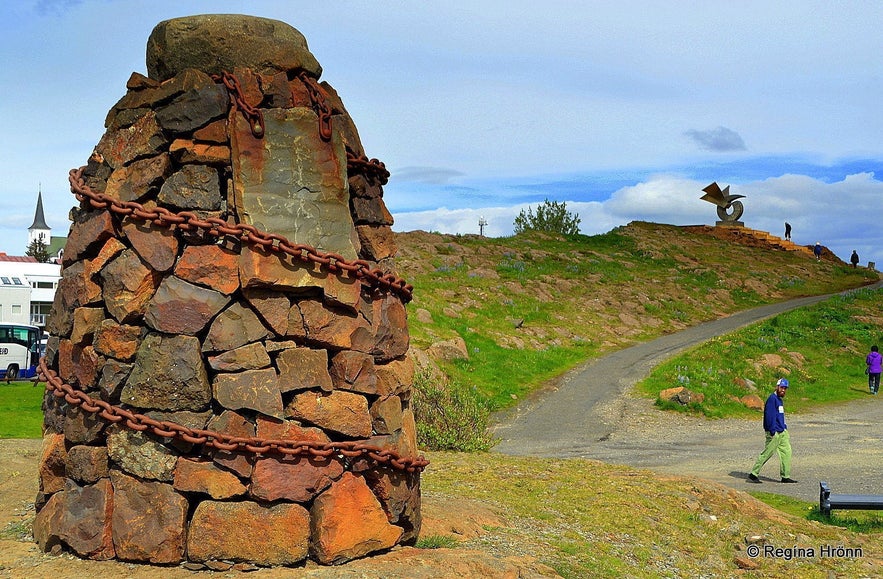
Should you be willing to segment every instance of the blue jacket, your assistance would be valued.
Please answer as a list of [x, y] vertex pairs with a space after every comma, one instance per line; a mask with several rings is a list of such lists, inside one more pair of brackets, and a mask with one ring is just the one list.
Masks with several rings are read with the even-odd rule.
[[784, 412], [783, 400], [779, 398], [774, 391], [768, 398], [765, 403], [763, 425], [765, 431], [774, 434], [781, 432], [787, 429]]

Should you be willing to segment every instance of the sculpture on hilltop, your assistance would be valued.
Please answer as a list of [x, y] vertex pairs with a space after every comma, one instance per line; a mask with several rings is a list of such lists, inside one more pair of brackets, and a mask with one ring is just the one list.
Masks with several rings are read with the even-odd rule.
[[716, 182], [713, 182], [702, 190], [706, 193], [701, 198], [701, 199], [717, 205], [717, 213], [720, 220], [716, 225], [735, 225], [740, 226], [744, 225], [740, 220], [743, 213], [743, 205], [737, 199], [746, 197], [743, 195], [730, 195], [728, 186], [721, 190]]

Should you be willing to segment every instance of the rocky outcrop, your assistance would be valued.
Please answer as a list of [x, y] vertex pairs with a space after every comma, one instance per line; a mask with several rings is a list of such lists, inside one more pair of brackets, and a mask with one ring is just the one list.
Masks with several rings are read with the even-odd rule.
[[408, 357], [407, 287], [394, 273], [395, 241], [381, 191], [388, 174], [380, 163], [365, 156], [354, 125], [334, 89], [318, 80], [321, 69], [300, 32], [278, 21], [234, 15], [207, 15], [159, 23], [148, 41], [147, 77], [133, 73], [124, 96], [107, 114], [106, 131], [83, 169], [71, 173], [71, 184], [81, 204], [74, 208], [59, 290], [48, 327], [51, 337], [44, 364], [48, 385], [35, 538], [43, 549], [66, 548], [84, 557], [169, 565], [229, 560], [261, 565], [294, 565], [311, 556], [323, 564], [336, 564], [415, 540], [420, 527], [420, 469], [410, 396], [414, 370]]

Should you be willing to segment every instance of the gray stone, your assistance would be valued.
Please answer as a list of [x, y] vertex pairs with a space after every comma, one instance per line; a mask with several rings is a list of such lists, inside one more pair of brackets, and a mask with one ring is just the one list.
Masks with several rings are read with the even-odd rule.
[[170, 78], [189, 68], [195, 68], [210, 74], [219, 74], [224, 71], [232, 71], [238, 67], [250, 68], [256, 72], [265, 73], [303, 69], [317, 77], [321, 75], [321, 68], [313, 55], [309, 52], [305, 38], [301, 33], [286, 23], [270, 19], [234, 14], [210, 14], [171, 19], [159, 23], [153, 30], [147, 42], [147, 69], [149, 78], [162, 81]]
[[203, 330], [214, 316], [229, 303], [229, 298], [219, 292], [192, 284], [174, 276], [168, 276], [159, 286], [146, 309], [145, 320], [150, 327], [163, 333], [193, 335]]
[[185, 165], [182, 169], [174, 173], [164, 182], [158, 196], [158, 201], [163, 204], [182, 209], [215, 211], [221, 209], [222, 196], [220, 190], [219, 176], [216, 169], [202, 165]]
[[156, 110], [156, 119], [162, 128], [173, 134], [188, 134], [214, 120], [226, 115], [229, 108], [229, 97], [224, 86], [213, 82], [210, 78], [206, 77], [206, 83], [188, 90], [174, 99], [171, 103]]
[[276, 373], [273, 368], [247, 371], [237, 373], [222, 373], [217, 375], [213, 383], [214, 396], [218, 403], [231, 410], [250, 409], [272, 417], [283, 418], [283, 406]]
[[253, 370], [267, 367], [272, 363], [265, 347], [260, 343], [255, 342], [230, 351], [222, 352], [215, 356], [209, 356], [208, 361], [209, 365], [213, 370], [221, 372], [235, 372], [243, 370]]
[[164, 481], [172, 481], [174, 477], [174, 470], [177, 459], [176, 453], [140, 432], [116, 425], [112, 425], [108, 430], [107, 443], [108, 455], [113, 462], [125, 471], [142, 478]]
[[254, 312], [237, 301], [220, 314], [212, 323], [203, 344], [203, 351], [220, 351], [231, 350], [261, 339], [268, 335], [268, 331], [263, 325]]
[[188, 336], [168, 336], [153, 333], [146, 336], [139, 347], [134, 366], [121, 394], [121, 401], [125, 404], [139, 408], [176, 411], [181, 410], [201, 411], [207, 407], [211, 399], [211, 388], [201, 355], [199, 339]]

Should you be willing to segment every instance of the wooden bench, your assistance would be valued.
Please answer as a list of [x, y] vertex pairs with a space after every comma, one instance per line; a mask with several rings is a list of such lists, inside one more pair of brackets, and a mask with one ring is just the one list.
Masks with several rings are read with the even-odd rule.
[[821, 481], [820, 485], [819, 508], [820, 512], [823, 516], [830, 517], [832, 509], [875, 510], [883, 510], [883, 495], [836, 494], [832, 494], [828, 483]]

